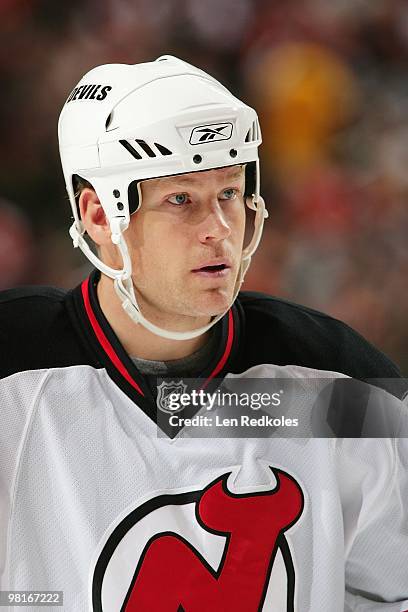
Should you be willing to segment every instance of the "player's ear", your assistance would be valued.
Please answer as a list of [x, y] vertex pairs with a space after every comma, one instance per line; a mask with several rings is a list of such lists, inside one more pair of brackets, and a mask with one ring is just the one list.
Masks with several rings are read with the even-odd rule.
[[105, 213], [96, 192], [92, 189], [88, 188], [83, 188], [79, 197], [79, 208], [82, 222], [86, 231], [95, 244], [101, 246], [106, 244], [110, 244], [110, 236], [111, 234], [109, 224]]

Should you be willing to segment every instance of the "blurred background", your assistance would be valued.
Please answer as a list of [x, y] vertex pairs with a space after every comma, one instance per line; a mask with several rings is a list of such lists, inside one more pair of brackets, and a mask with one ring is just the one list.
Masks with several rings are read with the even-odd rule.
[[89, 271], [82, 254], [73, 250], [67, 232], [71, 217], [58, 158], [56, 126], [60, 108], [80, 77], [95, 64], [116, 62], [133, 63], [151, 60], [164, 53], [174, 54], [212, 73], [259, 112], [264, 141], [262, 148], [262, 191], [270, 213], [261, 245], [244, 287], [263, 291], [322, 310], [349, 323], [396, 361], [408, 376], [408, 246], [408, 4], [406, 0], [160, 0], [0, 0], [0, 129], [0, 288], [29, 283], [53, 284], [69, 288], [79, 282]]

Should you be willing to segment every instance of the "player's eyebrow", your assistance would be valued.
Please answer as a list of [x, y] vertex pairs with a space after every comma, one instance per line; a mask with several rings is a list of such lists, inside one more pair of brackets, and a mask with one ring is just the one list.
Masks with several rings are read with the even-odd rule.
[[[195, 173], [189, 173], [189, 176], [183, 175], [176, 175], [169, 177], [164, 177], [161, 179], [162, 185], [166, 185], [169, 182], [180, 184], [184, 184], [194, 182], [200, 179], [200, 173], [199, 172]], [[241, 177], [243, 173], [243, 166], [234, 166], [232, 169], [225, 173], [224, 178], [227, 179], [233, 179]]]

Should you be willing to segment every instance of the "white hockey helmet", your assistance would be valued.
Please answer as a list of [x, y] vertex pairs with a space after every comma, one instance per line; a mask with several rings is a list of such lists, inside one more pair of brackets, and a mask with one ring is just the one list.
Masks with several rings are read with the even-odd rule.
[[[70, 94], [61, 112], [58, 129], [61, 161], [74, 219], [70, 232], [75, 247], [79, 247], [96, 267], [114, 280], [115, 289], [125, 311], [133, 320], [159, 336], [179, 340], [189, 339], [201, 335], [217, 322], [225, 313], [215, 316], [208, 325], [184, 333], [162, 329], [146, 319], [140, 311], [132, 280], [131, 262], [123, 233], [130, 223], [130, 215], [138, 209], [142, 203], [139, 183], [143, 180], [237, 165], [246, 165], [246, 203], [255, 213], [254, 234], [250, 243], [243, 251], [233, 299], [235, 300], [252, 256], [260, 241], [264, 220], [267, 214], [263, 200], [258, 193], [260, 188], [258, 147], [262, 141], [256, 112], [236, 98], [219, 82], [203, 71], [175, 57], [163, 56], [154, 61], [135, 65], [113, 64], [98, 66], [86, 74]], [[117, 270], [105, 265], [90, 248], [83, 236], [85, 232], [80, 216], [75, 196], [73, 180], [76, 175], [92, 183], [110, 224], [113, 243], [118, 246], [123, 260], [123, 269]]]

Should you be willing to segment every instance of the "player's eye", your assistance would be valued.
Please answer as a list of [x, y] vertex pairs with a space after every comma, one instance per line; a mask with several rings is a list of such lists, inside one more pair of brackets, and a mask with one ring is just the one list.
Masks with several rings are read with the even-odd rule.
[[168, 202], [176, 206], [181, 206], [188, 203], [189, 202], [189, 198], [188, 194], [184, 193], [178, 193], [168, 198]]
[[223, 190], [221, 193], [220, 199], [225, 200], [231, 200], [236, 198], [238, 190], [234, 188], [230, 188]]

